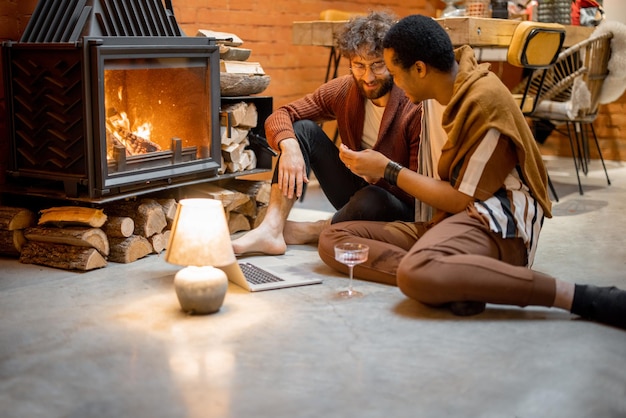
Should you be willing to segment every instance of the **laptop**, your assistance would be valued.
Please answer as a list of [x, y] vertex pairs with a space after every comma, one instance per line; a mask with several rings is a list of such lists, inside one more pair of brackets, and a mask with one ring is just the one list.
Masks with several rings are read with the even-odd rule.
[[322, 283], [322, 278], [311, 275], [306, 275], [283, 273], [279, 274], [267, 268], [262, 268], [254, 264], [247, 262], [238, 262], [222, 268], [226, 273], [230, 281], [251, 292], [277, 289]]

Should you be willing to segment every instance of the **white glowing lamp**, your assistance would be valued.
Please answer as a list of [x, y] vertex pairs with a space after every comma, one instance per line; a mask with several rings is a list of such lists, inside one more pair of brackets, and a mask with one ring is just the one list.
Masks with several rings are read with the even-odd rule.
[[210, 199], [192, 198], [179, 201], [165, 257], [166, 262], [178, 265], [186, 266], [175, 275], [174, 282], [176, 293], [182, 309], [187, 312], [197, 314], [206, 314], [218, 311], [222, 305], [228, 286], [228, 280], [226, 274], [219, 267], [232, 265], [236, 260], [232, 247], [224, 209], [221, 201]]

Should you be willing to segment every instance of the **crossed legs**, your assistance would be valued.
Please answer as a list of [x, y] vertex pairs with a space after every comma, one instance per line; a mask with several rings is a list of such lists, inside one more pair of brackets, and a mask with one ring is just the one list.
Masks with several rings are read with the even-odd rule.
[[367, 262], [355, 268], [355, 275], [368, 280], [397, 285], [406, 295], [425, 304], [437, 306], [453, 302], [473, 301], [524, 306], [529, 305], [554, 306], [556, 292], [556, 279], [526, 267], [526, 248], [520, 239], [504, 239], [491, 232], [484, 224], [463, 212], [447, 219], [427, 231], [422, 223], [345, 222], [324, 230], [320, 238], [319, 253], [324, 262], [341, 271], [343, 267], [334, 261], [332, 252], [334, 244], [350, 240], [370, 245], [370, 256]]

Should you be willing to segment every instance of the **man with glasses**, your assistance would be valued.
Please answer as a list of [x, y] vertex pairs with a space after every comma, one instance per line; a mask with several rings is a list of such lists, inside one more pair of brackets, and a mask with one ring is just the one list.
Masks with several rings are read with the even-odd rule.
[[[368, 15], [351, 19], [337, 38], [337, 47], [340, 53], [349, 60], [351, 74], [330, 80], [310, 94], [278, 109], [266, 120], [265, 128], [269, 144], [281, 153], [273, 175], [269, 206], [264, 219], [259, 226], [233, 242], [235, 254], [255, 253], [284, 254], [287, 244], [302, 244], [317, 241], [321, 231], [329, 224], [348, 220], [413, 221], [415, 217], [415, 199], [384, 179], [371, 183], [356, 175], [340, 159], [337, 145], [325, 133], [319, 124], [335, 119], [342, 145], [354, 150], [373, 149], [412, 170], [417, 170], [418, 154], [421, 127], [422, 103], [413, 104], [395, 84], [384, 63], [382, 41], [387, 31], [394, 23], [395, 17], [383, 12], [373, 12]], [[312, 169], [322, 190], [337, 211], [331, 218], [313, 222], [292, 222], [286, 220], [295, 202], [303, 193]]]
[[454, 49], [446, 30], [430, 16], [411, 15], [402, 19], [389, 30], [384, 39], [384, 59], [396, 82], [416, 104], [435, 99], [445, 110], [441, 122], [448, 138], [438, 157], [438, 179], [417, 173], [370, 149], [359, 152], [342, 148], [341, 159], [358, 173], [368, 178], [385, 178], [413, 195], [416, 199], [437, 209], [436, 215], [428, 222], [346, 222], [326, 228], [320, 235], [318, 250], [321, 260], [335, 269], [345, 272], [347, 267], [334, 259], [334, 246], [346, 241], [369, 246], [368, 260], [354, 269], [359, 278], [398, 286], [405, 295], [428, 306], [447, 307], [456, 315], [474, 315], [484, 312], [487, 303], [509, 305], [554, 307], [568, 311], [583, 318], [626, 329], [626, 291], [610, 286], [601, 287], [568, 282], [531, 269], [544, 219], [551, 216], [551, 204], [548, 194], [547, 173], [538, 148], [523, 114], [505, 86], [486, 64], [478, 64], [473, 50], [467, 45]]

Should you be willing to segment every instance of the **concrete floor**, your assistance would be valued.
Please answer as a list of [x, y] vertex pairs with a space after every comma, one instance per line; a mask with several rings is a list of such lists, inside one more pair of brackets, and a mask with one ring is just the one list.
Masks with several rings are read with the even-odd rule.
[[[314, 246], [292, 246], [284, 256], [250, 258], [259, 265], [324, 277], [324, 284], [251, 294], [231, 284], [222, 310], [211, 316], [190, 316], [181, 312], [172, 286], [173, 274], [179, 269], [155, 255], [127, 265], [111, 263], [105, 268], [84, 274], [19, 263], [12, 259], [0, 259], [0, 413], [1, 417], [273, 417], [518, 417], [626, 417], [626, 331], [579, 320], [557, 309], [529, 308], [490, 305], [484, 314], [470, 318], [457, 318], [444, 310], [430, 309], [404, 297], [397, 288], [360, 281], [354, 284], [367, 295], [360, 300], [339, 300], [333, 295], [348, 284], [345, 277], [328, 269], [318, 257]], [[562, 200], [554, 205], [555, 218], [546, 221], [534, 268], [573, 281], [625, 287], [626, 169], [622, 163], [608, 162], [612, 185], [608, 188], [599, 164], [593, 161], [583, 196], [578, 195], [570, 159], [548, 160], [549, 170]], [[312, 187], [299, 208], [322, 210], [328, 207]], [[300, 210], [305, 216], [317, 213]]]

